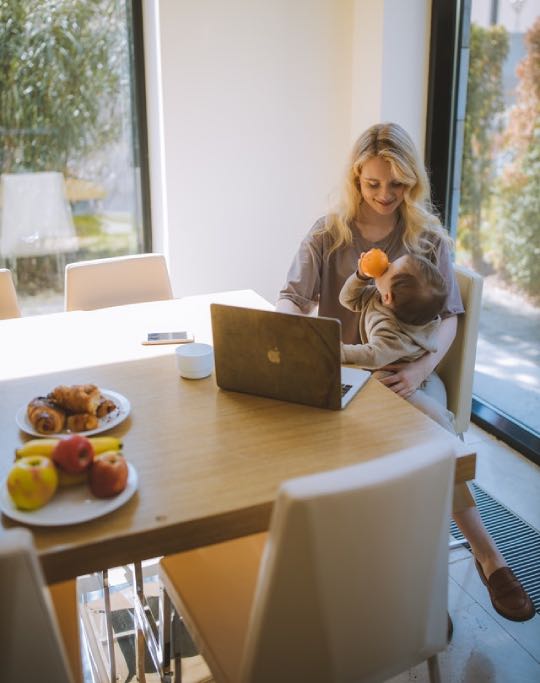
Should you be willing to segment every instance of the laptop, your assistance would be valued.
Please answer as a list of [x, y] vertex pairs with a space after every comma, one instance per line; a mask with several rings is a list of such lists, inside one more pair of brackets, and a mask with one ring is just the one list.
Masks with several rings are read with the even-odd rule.
[[341, 322], [335, 318], [313, 317], [220, 304], [211, 304], [211, 315], [215, 362], [216, 381], [220, 388], [328, 409], [338, 410], [345, 407], [369, 379], [372, 374], [364, 369], [341, 366], [340, 356]]

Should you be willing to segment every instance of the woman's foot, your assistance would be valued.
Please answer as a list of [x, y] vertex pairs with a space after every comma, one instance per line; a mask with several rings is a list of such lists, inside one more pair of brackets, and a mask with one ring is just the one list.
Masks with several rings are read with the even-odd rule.
[[483, 568], [479, 561], [475, 559], [475, 566], [482, 581], [487, 587], [493, 607], [502, 616], [510, 620], [520, 622], [530, 620], [535, 614], [535, 609], [532, 601], [512, 571], [508, 566], [502, 566], [486, 576]]
[[486, 529], [476, 507], [469, 506], [459, 511], [454, 511], [454, 520], [465, 537], [469, 542], [475, 561], [475, 565], [480, 577], [488, 590], [493, 607], [501, 616], [514, 621], [525, 621], [534, 617], [535, 611], [533, 603], [511, 570]]

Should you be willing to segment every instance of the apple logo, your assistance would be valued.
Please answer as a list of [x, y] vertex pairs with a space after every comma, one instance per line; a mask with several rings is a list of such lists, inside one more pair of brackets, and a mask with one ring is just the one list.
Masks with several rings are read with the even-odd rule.
[[280, 353], [279, 348], [275, 347], [272, 349], [268, 350], [267, 355], [269, 361], [274, 364], [280, 364], [281, 360], [280, 357]]

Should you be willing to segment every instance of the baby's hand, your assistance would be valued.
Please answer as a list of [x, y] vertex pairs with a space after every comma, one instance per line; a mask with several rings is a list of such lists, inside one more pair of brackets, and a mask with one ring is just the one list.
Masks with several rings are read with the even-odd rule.
[[365, 254], [365, 252], [361, 252], [361, 253], [358, 259], [357, 268], [358, 272], [360, 275], [364, 275], [361, 264], [362, 264], [362, 260]]

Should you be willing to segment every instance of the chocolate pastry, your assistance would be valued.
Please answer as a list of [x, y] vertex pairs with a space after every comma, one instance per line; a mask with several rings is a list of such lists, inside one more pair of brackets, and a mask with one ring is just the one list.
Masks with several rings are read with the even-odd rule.
[[41, 434], [52, 434], [61, 432], [64, 428], [66, 417], [65, 412], [57, 405], [53, 401], [46, 397], [36, 397], [28, 404], [27, 411], [27, 416], [30, 423], [35, 430]]

